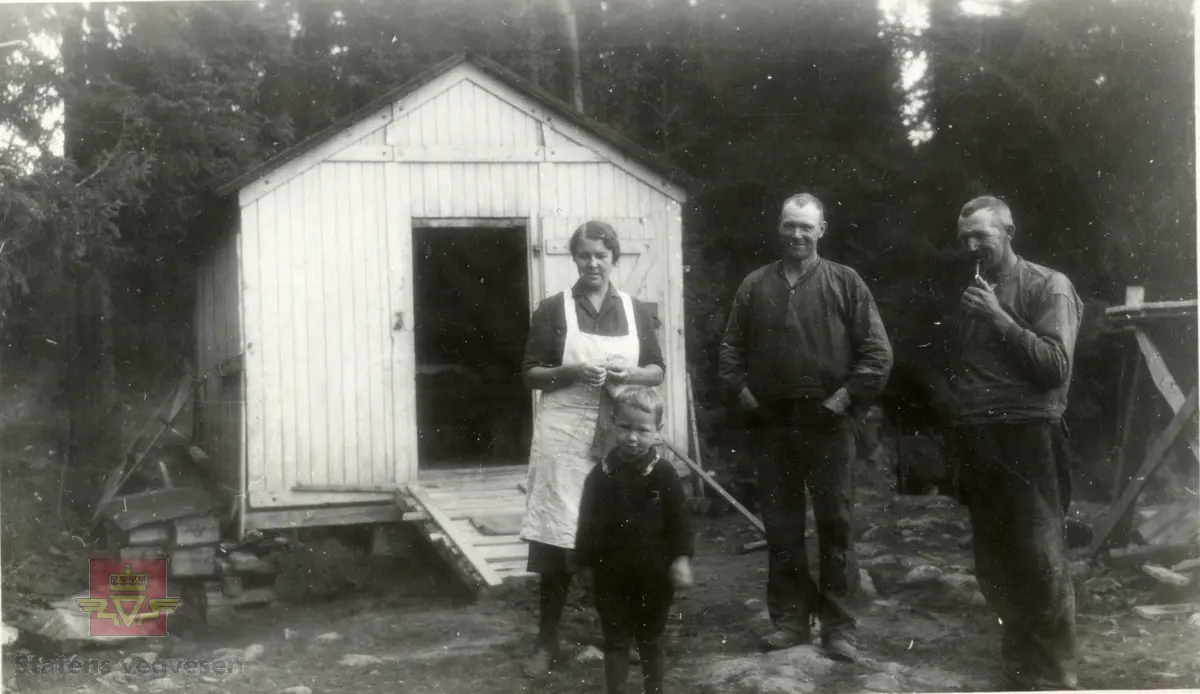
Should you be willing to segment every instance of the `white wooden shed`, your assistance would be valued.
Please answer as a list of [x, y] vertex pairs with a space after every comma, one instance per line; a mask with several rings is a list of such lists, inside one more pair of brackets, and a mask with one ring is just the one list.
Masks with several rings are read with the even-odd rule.
[[[523, 478], [533, 400], [519, 385], [520, 359], [531, 309], [542, 298], [570, 287], [577, 277], [566, 246], [573, 228], [589, 218], [610, 221], [621, 236], [623, 256], [613, 276], [618, 287], [654, 305], [668, 370], [663, 390], [668, 406], [667, 437], [687, 441], [681, 209], [686, 199], [683, 177], [630, 142], [487, 59], [464, 55], [449, 60], [221, 189], [229, 208], [200, 267], [195, 321], [200, 372], [220, 371], [221, 377], [208, 378], [200, 398], [200, 435], [220, 468], [221, 483], [240, 504], [240, 530], [391, 521], [406, 513], [396, 494], [410, 500], [408, 518], [451, 520], [450, 542], [479, 529], [454, 509], [522, 504], [515, 480]], [[489, 556], [514, 571], [523, 555], [515, 544]], [[498, 547], [513, 539], [502, 534], [479, 544]]]

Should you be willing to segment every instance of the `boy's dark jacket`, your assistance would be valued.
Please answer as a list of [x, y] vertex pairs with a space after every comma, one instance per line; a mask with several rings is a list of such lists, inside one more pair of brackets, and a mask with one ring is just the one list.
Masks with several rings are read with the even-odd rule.
[[693, 544], [686, 498], [679, 478], [672, 466], [652, 449], [633, 461], [623, 461], [614, 449], [589, 473], [583, 489], [574, 555], [577, 564], [603, 573], [622, 572], [653, 573], [665, 575], [675, 558], [693, 555]]

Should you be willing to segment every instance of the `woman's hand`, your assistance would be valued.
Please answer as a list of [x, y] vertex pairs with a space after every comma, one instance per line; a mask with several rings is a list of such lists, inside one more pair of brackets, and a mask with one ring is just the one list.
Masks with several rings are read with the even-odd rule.
[[616, 384], [625, 384], [630, 378], [631, 373], [629, 368], [622, 366], [611, 366], [606, 368], [606, 381]]
[[685, 556], [681, 556], [676, 558], [670, 567], [669, 578], [673, 587], [677, 589], [685, 589], [691, 586], [693, 582], [693, 577], [689, 559]]
[[591, 386], [599, 387], [605, 384], [607, 373], [604, 367], [585, 362], [581, 362], [570, 367], [570, 372], [575, 382], [579, 382]]

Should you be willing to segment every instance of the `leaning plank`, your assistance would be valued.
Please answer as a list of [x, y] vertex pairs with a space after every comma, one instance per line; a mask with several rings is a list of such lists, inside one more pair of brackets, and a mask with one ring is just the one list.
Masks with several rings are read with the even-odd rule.
[[765, 536], [765, 526], [761, 520], [747, 509], [722, 487], [707, 473], [694, 462], [684, 455], [672, 444], [664, 439], [663, 444], [694, 472], [744, 516], [759, 532]]
[[205, 513], [216, 506], [216, 500], [202, 489], [181, 487], [136, 493], [113, 498], [98, 508], [97, 515], [108, 519], [124, 532], [146, 524], [172, 520], [194, 514]]
[[1167, 427], [1154, 441], [1140, 469], [1127, 486], [1121, 496], [1110, 509], [1108, 515], [1102, 523], [1090, 550], [1091, 555], [1098, 554], [1105, 546], [1114, 530], [1160, 465], [1166, 452], [1174, 443], [1185, 427], [1190, 426], [1191, 420], [1197, 409], [1197, 390], [1193, 388], [1182, 408], [1175, 415]]
[[1136, 528], [1138, 533], [1147, 544], [1166, 544], [1164, 536], [1171, 527], [1190, 513], [1192, 504], [1188, 502], [1178, 502], [1160, 508], [1147, 520]]
[[[1153, 382], [1173, 411], [1177, 413], [1185, 402], [1184, 394], [1171, 374], [1162, 355], [1147, 335], [1142, 330], [1136, 329], [1135, 336]], [[1195, 458], [1200, 461], [1200, 445], [1197, 441], [1197, 432], [1192, 428], [1186, 435], [1184, 440]]]
[[488, 587], [498, 585], [502, 581], [489, 566], [485, 558], [481, 557], [469, 540], [449, 517], [441, 511], [419, 484], [413, 483], [408, 486], [408, 493], [422, 506], [424, 511], [471, 564]]
[[1141, 617], [1154, 620], [1177, 616], [1187, 615], [1200, 613], [1200, 603], [1180, 603], [1182, 604], [1160, 605], [1153, 605], [1137, 606], [1133, 608], [1134, 613]]
[[1183, 545], [1148, 545], [1133, 547], [1126, 549], [1115, 549], [1111, 550], [1105, 563], [1112, 567], [1136, 567], [1148, 562], [1164, 564], [1171, 564], [1195, 556], [1198, 549], [1194, 546], [1185, 544]]

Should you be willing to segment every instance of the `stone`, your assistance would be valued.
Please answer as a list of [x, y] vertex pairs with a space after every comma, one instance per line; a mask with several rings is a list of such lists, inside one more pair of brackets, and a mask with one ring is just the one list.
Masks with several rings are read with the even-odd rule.
[[228, 556], [228, 560], [235, 572], [240, 573], [271, 574], [274, 570], [272, 565], [267, 561], [249, 552], [239, 550], [230, 552]]
[[929, 565], [913, 567], [900, 581], [901, 585], [912, 586], [939, 581], [942, 576], [941, 570], [936, 567]]
[[185, 547], [217, 543], [220, 539], [220, 531], [218, 518], [214, 515], [183, 518], [174, 521], [175, 543], [176, 547]]
[[574, 662], [581, 663], [592, 663], [603, 662], [604, 654], [595, 645], [589, 645], [580, 649], [573, 658]]
[[1102, 594], [1111, 593], [1119, 590], [1123, 587], [1115, 578], [1104, 576], [1106, 577], [1099, 577], [1089, 580], [1084, 583], [1084, 588], [1089, 592], [1095, 594]]
[[979, 591], [979, 585], [976, 576], [963, 573], [945, 573], [936, 579], [952, 591], [958, 591], [962, 592], [975, 591]]
[[284, 628], [284, 639], [289, 641], [294, 639], [299, 636], [299, 632], [289, 628]]
[[351, 667], [363, 667], [370, 665], [382, 664], [384, 661], [380, 658], [372, 655], [356, 654], [346, 654], [338, 661], [340, 665]]
[[343, 638], [341, 634], [336, 632], [327, 632], [319, 635], [315, 637], [315, 641], [328, 642], [339, 640]]
[[242, 655], [243, 660], [246, 662], [256, 662], [265, 654], [265, 647], [261, 644], [252, 644], [245, 649]]
[[873, 674], [865, 678], [863, 683], [863, 687], [866, 691], [877, 692], [901, 692], [906, 690], [895, 676], [883, 672]]
[[749, 610], [756, 611], [762, 610], [763, 603], [761, 599], [753, 598], [748, 599], [744, 602], [744, 606]]
[[35, 635], [63, 644], [64, 651], [76, 649], [87, 643], [108, 647], [129, 641], [127, 637], [93, 637], [90, 632], [90, 614], [81, 609], [74, 600], [67, 600], [48, 609], [33, 612], [23, 619], [21, 628]]
[[20, 633], [18, 629], [5, 623], [2, 627], [2, 638], [0, 638], [0, 646], [8, 647], [17, 642]]
[[899, 562], [902, 567], [910, 570], [915, 568], [934, 565], [933, 561], [921, 556], [904, 556], [899, 559]]
[[166, 691], [179, 689], [181, 685], [179, 685], [169, 678], [165, 677], [152, 680], [148, 686], [149, 691]]
[[878, 598], [878, 593], [871, 575], [864, 569], [860, 568], [859, 572], [860, 584], [860, 590], [863, 597], [870, 599]]
[[859, 542], [854, 545], [854, 550], [857, 556], [862, 557], [872, 557], [878, 555], [884, 551], [884, 547], [879, 544], [871, 542]]
[[297, 685], [280, 690], [280, 694], [312, 694], [311, 688], [301, 685]]
[[218, 649], [213, 652], [212, 657], [215, 660], [231, 660], [239, 658], [244, 655], [244, 649], [232, 648], [227, 647]]

